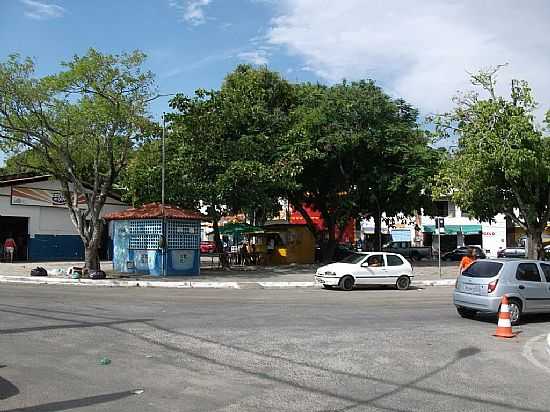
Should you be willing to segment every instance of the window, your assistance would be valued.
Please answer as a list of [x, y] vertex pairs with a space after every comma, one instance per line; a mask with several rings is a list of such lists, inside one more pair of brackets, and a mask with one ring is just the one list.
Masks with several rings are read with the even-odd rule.
[[440, 217], [447, 217], [449, 212], [449, 205], [447, 201], [436, 201], [435, 203], [436, 215]]
[[519, 264], [516, 272], [516, 279], [522, 281], [541, 282], [541, 277], [537, 265], [533, 263], [523, 263]]
[[540, 265], [545, 276], [547, 282], [550, 282], [550, 264], [546, 264], [542, 263]]
[[372, 255], [368, 257], [366, 263], [367, 263], [369, 267], [379, 267], [384, 266], [384, 262], [383, 255]]
[[386, 255], [388, 266], [398, 266], [403, 265], [403, 261], [402, 260], [399, 256], [393, 255]]
[[503, 265], [502, 263], [494, 262], [476, 261], [469, 266], [466, 270], [462, 272], [462, 276], [481, 278], [489, 278], [493, 277], [497, 275], [501, 269]]

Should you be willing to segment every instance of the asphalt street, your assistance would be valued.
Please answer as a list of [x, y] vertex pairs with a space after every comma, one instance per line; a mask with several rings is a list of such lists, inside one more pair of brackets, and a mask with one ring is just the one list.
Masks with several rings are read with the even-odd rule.
[[[529, 317], [515, 340], [501, 340], [491, 336], [497, 326], [493, 318], [469, 320], [459, 318], [451, 302], [451, 288], [437, 287], [405, 291], [370, 289], [346, 292], [318, 289], [252, 290], [178, 290], [2, 285], [0, 289], [0, 411], [81, 411], [483, 411], [499, 410], [541, 412], [550, 410], [550, 356], [545, 350], [543, 337], [550, 331], [550, 316]], [[111, 364], [100, 364], [105, 356]]]

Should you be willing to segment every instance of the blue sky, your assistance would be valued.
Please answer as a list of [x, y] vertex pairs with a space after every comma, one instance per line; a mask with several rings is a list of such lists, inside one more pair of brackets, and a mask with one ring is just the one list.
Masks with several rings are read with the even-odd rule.
[[[547, 44], [550, 37], [550, 0], [535, 0], [520, 2], [513, 0], [424, 0], [415, 2], [405, 0], [187, 0], [0, 0], [0, 60], [13, 53], [34, 57], [41, 75], [58, 71], [60, 62], [93, 47], [105, 53], [117, 53], [139, 49], [149, 56], [146, 66], [157, 75], [157, 85], [161, 93], [191, 93], [198, 88], [217, 88], [226, 74], [241, 62], [267, 65], [294, 82], [307, 80], [331, 83], [345, 79], [373, 78], [392, 96], [405, 98], [425, 114], [444, 111], [452, 107], [452, 98], [458, 90], [470, 89], [467, 73], [504, 63], [510, 63], [500, 74], [500, 90], [504, 93], [512, 77], [529, 80], [542, 109], [547, 110], [550, 105], [550, 57]], [[167, 107], [167, 99], [159, 99], [150, 108], [156, 119]]]

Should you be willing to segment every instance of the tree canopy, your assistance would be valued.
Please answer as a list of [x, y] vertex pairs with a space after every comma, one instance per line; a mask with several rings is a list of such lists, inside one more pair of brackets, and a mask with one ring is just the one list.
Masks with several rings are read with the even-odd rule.
[[[528, 258], [544, 258], [541, 236], [550, 218], [550, 138], [536, 122], [535, 111], [537, 107], [527, 81], [512, 80], [509, 98], [496, 95], [496, 79], [497, 69], [478, 73], [472, 76], [472, 83], [478, 90], [462, 94], [455, 99], [456, 106], [454, 110], [437, 118], [439, 136], [447, 137], [451, 134], [458, 136], [458, 149], [448, 160], [439, 177], [438, 194], [450, 195], [459, 206], [480, 220], [490, 221], [499, 213], [503, 213], [515, 223], [525, 229], [528, 235]], [[546, 116], [546, 121], [550, 120], [550, 111]]]
[[[93, 269], [99, 267], [98, 252], [102, 226], [100, 214], [109, 192], [127, 164], [129, 154], [144, 128], [148, 126], [147, 107], [154, 94], [152, 73], [140, 70], [146, 56], [140, 52], [118, 55], [105, 55], [91, 48], [84, 56], [75, 56], [72, 60], [62, 63], [63, 70], [56, 74], [39, 78], [35, 76], [35, 63], [30, 59], [22, 59], [16, 55], [11, 56], [4, 62], [0, 63], [0, 136], [2, 149], [16, 156], [19, 167], [51, 174], [60, 181], [72, 221], [76, 226], [85, 246], [87, 266]], [[86, 200], [85, 208], [78, 207], [76, 194], [84, 195]]]

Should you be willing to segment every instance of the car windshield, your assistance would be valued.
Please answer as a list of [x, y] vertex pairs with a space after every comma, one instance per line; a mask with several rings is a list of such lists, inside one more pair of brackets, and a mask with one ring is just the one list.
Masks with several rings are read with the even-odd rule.
[[463, 276], [471, 277], [484, 278], [490, 278], [496, 276], [504, 264], [497, 262], [478, 261], [473, 263], [464, 271], [462, 273]]
[[351, 254], [340, 261], [342, 263], [356, 264], [358, 263], [365, 258], [365, 255], [356, 253], [353, 253]]

